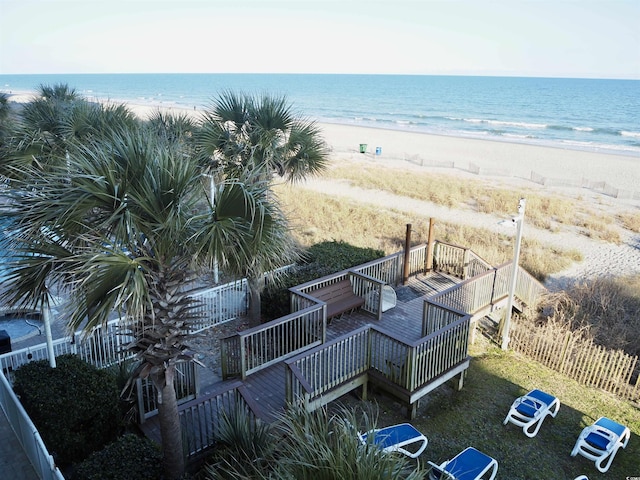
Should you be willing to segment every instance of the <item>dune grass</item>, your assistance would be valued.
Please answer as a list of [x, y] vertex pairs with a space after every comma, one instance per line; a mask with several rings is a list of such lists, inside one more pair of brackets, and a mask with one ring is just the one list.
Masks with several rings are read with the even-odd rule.
[[[425, 243], [428, 239], [429, 217], [412, 215], [390, 209], [382, 209], [347, 201], [289, 185], [279, 185], [275, 190], [288, 213], [296, 240], [304, 247], [323, 241], [344, 241], [356, 246], [379, 249], [389, 254], [401, 251], [404, 247], [406, 224], [412, 224], [413, 244]], [[485, 229], [437, 221], [435, 235], [438, 240], [471, 248], [476, 253], [494, 265], [510, 261], [513, 253], [513, 236], [495, 233]], [[572, 262], [581, 260], [581, 254], [574, 249], [562, 249], [546, 246], [532, 239], [524, 238], [521, 259], [522, 266], [540, 280], [569, 266]]]
[[[497, 459], [500, 465], [498, 477], [514, 480], [540, 478], [563, 480], [585, 474], [592, 478], [623, 478], [640, 473], [640, 412], [637, 407], [601, 390], [584, 387], [569, 378], [515, 353], [500, 350], [481, 337], [471, 350], [472, 359], [463, 390], [459, 392], [448, 384], [437, 389], [423, 400], [413, 424], [429, 437], [429, 445], [418, 461], [440, 462], [450, 458], [468, 446], [474, 446]], [[414, 244], [427, 241], [429, 218], [368, 206], [291, 186], [279, 186], [276, 191], [290, 214], [297, 240], [305, 246], [324, 240], [341, 240], [360, 246], [381, 249], [389, 254], [403, 249], [406, 223], [412, 223]], [[346, 167], [334, 167], [324, 177], [348, 181], [361, 188], [382, 190], [455, 208], [469, 208], [481, 212], [511, 215], [521, 193], [488, 186], [476, 181], [393, 170], [392, 176], [379, 167], [352, 169]], [[582, 234], [618, 243], [617, 224], [632, 231], [640, 231], [640, 215], [634, 213], [604, 216], [577, 199], [542, 195], [527, 191], [527, 222], [554, 232], [562, 228], [573, 228]], [[599, 474], [593, 463], [581, 457], [571, 457], [570, 452], [581, 430], [601, 416], [607, 416], [628, 426], [633, 434], [626, 449], [619, 452], [608, 474]], [[555, 419], [548, 418], [537, 437], [529, 439], [514, 425], [503, 426], [502, 422], [513, 399], [534, 388], [540, 388], [559, 397], [563, 406]], [[437, 221], [436, 236], [439, 240], [469, 247], [495, 265], [511, 260], [514, 238], [486, 230]], [[581, 254], [575, 250], [550, 248], [525, 237], [520, 263], [539, 279], [565, 268], [572, 262], [581, 260]], [[399, 402], [385, 394], [370, 390], [368, 406], [363, 406], [355, 395], [346, 395], [334, 407], [369, 408], [373, 403], [379, 412], [378, 427], [406, 421], [405, 410]]]
[[[522, 356], [493, 347], [483, 337], [472, 348], [473, 355], [463, 389], [458, 392], [448, 384], [433, 391], [419, 407], [417, 418], [411, 423], [428, 437], [429, 445], [419, 460], [441, 462], [450, 458], [470, 445], [497, 459], [499, 464], [498, 478], [514, 480], [546, 479], [563, 480], [586, 474], [590, 479], [609, 478], [623, 478], [638, 474], [640, 467], [640, 411], [634, 406], [598, 389], [587, 388], [568, 378]], [[629, 427], [632, 433], [627, 449], [619, 451], [608, 474], [600, 474], [593, 463], [582, 457], [571, 457], [570, 453], [581, 430], [601, 416], [607, 416]], [[522, 429], [510, 424], [505, 427], [502, 423], [513, 399], [537, 387], [556, 396], [562, 401], [557, 418], [547, 418], [537, 436], [531, 440], [523, 434]], [[379, 391], [369, 395], [369, 403], [373, 403], [379, 410], [378, 426], [384, 426], [406, 421], [403, 408], [396, 400]], [[342, 398], [341, 405], [349, 405], [353, 408], [363, 408], [352, 394]]]
[[346, 166], [334, 166], [323, 173], [323, 178], [335, 180], [347, 180], [351, 185], [366, 189], [381, 190], [419, 200], [426, 201], [451, 208], [469, 208], [481, 213], [490, 213], [507, 216], [513, 213], [521, 194], [527, 197], [527, 222], [539, 228], [555, 231], [561, 226], [576, 227], [582, 233], [590, 237], [614, 243], [621, 242], [616, 225], [640, 225], [640, 214], [630, 215], [618, 219], [614, 216], [603, 216], [591, 208], [584, 202], [568, 197], [546, 193], [542, 195], [532, 189], [516, 189], [507, 186], [499, 187], [492, 185], [480, 178], [476, 179], [460, 178], [455, 176], [410, 170], [405, 171], [383, 167], [378, 165], [360, 165], [356, 168]]

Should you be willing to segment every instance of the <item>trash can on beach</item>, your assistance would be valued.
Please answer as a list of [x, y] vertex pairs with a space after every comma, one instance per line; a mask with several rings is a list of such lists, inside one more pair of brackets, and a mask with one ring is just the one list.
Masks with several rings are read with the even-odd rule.
[[376, 147], [375, 153], [377, 156], [381, 155], [382, 149], [381, 147]]
[[365, 153], [366, 153], [367, 148], [367, 144], [361, 144], [359, 145], [360, 149], [360, 153], [364, 154]]

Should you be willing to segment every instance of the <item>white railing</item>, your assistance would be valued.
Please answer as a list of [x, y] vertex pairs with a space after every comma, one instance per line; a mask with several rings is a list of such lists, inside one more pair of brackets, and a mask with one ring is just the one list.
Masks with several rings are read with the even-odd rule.
[[[0, 355], [0, 404], [37, 474], [44, 480], [65, 480], [53, 463], [53, 460], [36, 429], [12, 389], [13, 372], [26, 363], [49, 359], [46, 343], [28, 347]], [[133, 354], [126, 352], [124, 347], [133, 339], [123, 326], [121, 319], [115, 319], [108, 322], [105, 326], [96, 328], [88, 336], [78, 331], [73, 335], [57, 339], [52, 342], [54, 355], [75, 354], [91, 364], [103, 368], [133, 358]], [[195, 331], [201, 330], [230, 321], [239, 316], [246, 314], [248, 306], [248, 289], [246, 279], [202, 291], [193, 297], [201, 301], [203, 313]], [[195, 382], [193, 375], [187, 375], [183, 380], [184, 385], [178, 388], [188, 392], [189, 397], [194, 395], [186, 385]], [[148, 417], [148, 410], [154, 408], [154, 403], [150, 401], [140, 413], [142, 418]]]
[[259, 406], [253, 402], [241, 382], [237, 381], [226, 385], [221, 389], [211, 393], [204, 397], [189, 402], [178, 407], [181, 426], [182, 431], [187, 433], [184, 437], [184, 448], [188, 458], [201, 454], [214, 445], [219, 437], [219, 427], [224, 416], [231, 418], [239, 410], [243, 410], [252, 426], [256, 426], [257, 418], [255, 412], [259, 411]]
[[49, 453], [42, 440], [39, 433], [21, 404], [14, 392], [11, 385], [4, 374], [0, 373], [0, 404], [26, 455], [39, 478], [43, 480], [65, 480], [62, 474], [56, 466], [53, 458]]
[[248, 284], [246, 279], [237, 281], [200, 291], [192, 297], [198, 301], [196, 312], [200, 317], [198, 321], [192, 324], [192, 332], [198, 332], [229, 321], [247, 314], [249, 302]]

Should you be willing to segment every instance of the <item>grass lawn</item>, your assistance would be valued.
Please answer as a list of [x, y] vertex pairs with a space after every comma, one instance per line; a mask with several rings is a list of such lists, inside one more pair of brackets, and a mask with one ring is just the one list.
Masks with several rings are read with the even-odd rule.
[[[496, 459], [499, 465], [497, 478], [513, 480], [572, 480], [581, 473], [587, 475], [590, 480], [602, 478], [619, 479], [640, 475], [640, 408], [603, 391], [584, 387], [570, 379], [522, 356], [488, 345], [483, 338], [472, 349], [473, 358], [462, 390], [458, 392], [450, 385], [441, 386], [423, 400], [413, 424], [429, 438], [429, 445], [419, 460], [424, 463], [428, 460], [439, 463], [452, 457], [468, 446], [473, 446]], [[580, 456], [571, 458], [570, 453], [581, 430], [601, 416], [606, 416], [629, 427], [632, 436], [626, 449], [620, 449], [609, 471], [605, 474], [598, 473], [594, 463]], [[539, 388], [559, 398], [562, 404], [556, 418], [547, 417], [537, 436], [532, 439], [525, 436], [520, 428], [512, 424], [502, 425], [513, 399], [535, 388]], [[407, 421], [402, 406], [394, 399], [383, 394], [369, 392], [369, 401], [376, 404], [379, 410], [378, 427]], [[343, 403], [353, 406], [358, 404], [353, 396], [346, 396]]]

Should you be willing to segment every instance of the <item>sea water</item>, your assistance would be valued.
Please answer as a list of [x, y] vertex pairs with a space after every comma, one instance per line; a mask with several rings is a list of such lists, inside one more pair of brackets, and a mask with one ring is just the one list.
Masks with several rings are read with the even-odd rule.
[[0, 92], [35, 90], [40, 84], [49, 85], [65, 83], [89, 99], [108, 99], [139, 104], [202, 110], [210, 106], [215, 98], [223, 91], [245, 92], [253, 95], [270, 94], [285, 96], [297, 112], [315, 121], [534, 144], [636, 156], [640, 157], [640, 80], [398, 75], [294, 74], [57, 74], [53, 75], [0, 75]]

